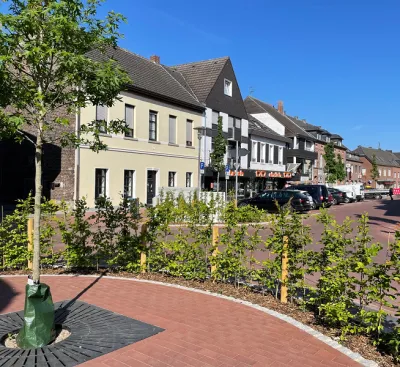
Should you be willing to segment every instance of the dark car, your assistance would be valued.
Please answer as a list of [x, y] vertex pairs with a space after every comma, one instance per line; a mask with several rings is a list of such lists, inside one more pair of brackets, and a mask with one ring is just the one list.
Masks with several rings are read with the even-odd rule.
[[271, 212], [277, 211], [276, 201], [280, 207], [286, 204], [291, 200], [291, 206], [295, 211], [302, 212], [309, 211], [311, 207], [310, 203], [306, 195], [303, 194], [296, 190], [267, 190], [252, 198], [243, 200], [239, 202], [238, 206], [251, 205], [257, 207], [258, 209], [262, 209]]
[[333, 197], [332, 205], [338, 205], [342, 203], [345, 203], [349, 201], [345, 192], [342, 191], [334, 188], [328, 188], [328, 191]]
[[305, 185], [307, 184], [301, 185], [295, 185], [288, 188], [290, 190], [298, 190], [307, 191], [312, 197], [316, 206], [316, 208], [319, 208], [323, 206], [328, 207], [332, 205], [333, 200], [333, 196], [329, 193], [327, 188], [325, 185], [315, 184]]

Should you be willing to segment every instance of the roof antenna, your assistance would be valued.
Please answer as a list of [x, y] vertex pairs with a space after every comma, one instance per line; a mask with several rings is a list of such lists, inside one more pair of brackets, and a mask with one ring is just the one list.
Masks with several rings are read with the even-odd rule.
[[253, 92], [254, 94], [254, 89], [255, 88], [251, 87], [249, 89], [249, 96], [252, 96]]

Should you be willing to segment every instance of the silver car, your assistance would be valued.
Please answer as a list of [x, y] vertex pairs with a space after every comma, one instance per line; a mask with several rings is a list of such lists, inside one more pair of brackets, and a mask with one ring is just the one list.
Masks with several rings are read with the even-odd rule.
[[[309, 202], [311, 206], [311, 209], [315, 209], [316, 207], [316, 205], [312, 197], [307, 191], [301, 190], [295, 190], [298, 191], [302, 194], [306, 196], [307, 196]], [[289, 187], [288, 189], [290, 189]]]

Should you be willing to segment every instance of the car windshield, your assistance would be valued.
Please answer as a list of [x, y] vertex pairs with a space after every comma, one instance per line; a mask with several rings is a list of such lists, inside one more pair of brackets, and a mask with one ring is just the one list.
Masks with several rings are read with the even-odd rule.
[[300, 189], [303, 190], [304, 190], [311, 194], [318, 194], [318, 187], [314, 186], [310, 186], [306, 187]]

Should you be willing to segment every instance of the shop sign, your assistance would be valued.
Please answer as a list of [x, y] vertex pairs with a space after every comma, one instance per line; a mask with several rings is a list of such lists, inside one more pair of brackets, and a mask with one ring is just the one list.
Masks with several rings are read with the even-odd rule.
[[268, 175], [268, 177], [273, 178], [292, 178], [292, 174], [289, 172], [270, 172]]
[[[244, 176], [244, 172], [240, 170], [238, 172], [237, 170], [237, 174], [239, 177], [243, 177]], [[236, 175], [236, 171], [235, 170], [231, 170], [229, 174], [230, 176], [234, 176]]]
[[256, 177], [259, 178], [263, 178], [267, 177], [267, 171], [256, 171]]

